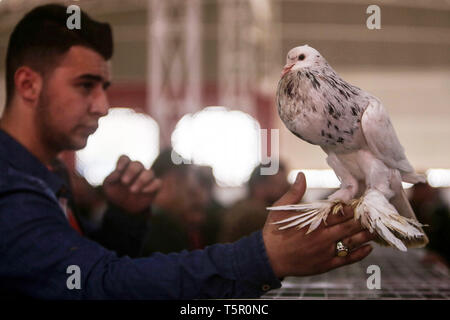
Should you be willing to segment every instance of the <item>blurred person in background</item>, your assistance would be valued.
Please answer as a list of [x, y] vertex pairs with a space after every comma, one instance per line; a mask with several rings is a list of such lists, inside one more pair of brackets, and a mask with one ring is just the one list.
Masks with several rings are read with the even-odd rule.
[[149, 229], [143, 245], [142, 253], [143, 257], [154, 252], [160, 252], [164, 253], [177, 252], [185, 249], [189, 250], [200, 249], [204, 248], [206, 244], [211, 244], [208, 240], [205, 227], [208, 219], [206, 210], [209, 198], [205, 190], [201, 185], [196, 170], [196, 166], [182, 163], [177, 165], [172, 162], [172, 154], [173, 150], [169, 148], [162, 151], [152, 165], [152, 169], [155, 174], [162, 182], [162, 186], [155, 198], [152, 207], [152, 215], [149, 221]]
[[[33, 9], [20, 20], [10, 36], [7, 52], [6, 69], [7, 99], [0, 126], [0, 297], [26, 297], [46, 299], [178, 299], [259, 297], [268, 290], [281, 287], [281, 279], [287, 276], [302, 276], [320, 273], [361, 260], [373, 250], [368, 243], [374, 237], [352, 219], [353, 211], [346, 206], [344, 214], [332, 216], [313, 233], [306, 236], [304, 231], [290, 230], [281, 232], [271, 223], [290, 215], [285, 212], [271, 212], [263, 229], [233, 243], [211, 245], [202, 250], [184, 251], [169, 254], [155, 253], [147, 257], [133, 259], [126, 255], [122, 256], [115, 250], [109, 250], [85, 234], [71, 211], [71, 189], [60, 173], [61, 167], [55, 168], [52, 163], [64, 150], [78, 150], [85, 147], [89, 136], [96, 131], [99, 118], [107, 114], [109, 107], [106, 91], [110, 82], [110, 60], [113, 49], [111, 26], [93, 20], [81, 11], [81, 29], [69, 30], [66, 25], [67, 15], [66, 7], [61, 5], [45, 5]], [[122, 155], [115, 169], [104, 181], [103, 188], [110, 204], [128, 214], [112, 214], [114, 222], [107, 243], [113, 246], [141, 240], [128, 222], [127, 216], [145, 217], [161, 184], [152, 171]], [[291, 188], [273, 205], [286, 205], [299, 202], [307, 188], [304, 174], [299, 174]], [[336, 256], [336, 244], [340, 240], [349, 246], [348, 256], [342, 257]], [[189, 207], [186, 203], [183, 199], [176, 204]], [[167, 198], [158, 203], [170, 203]], [[79, 272], [70, 271], [74, 265]]]
[[412, 192], [410, 201], [413, 209], [420, 223], [428, 225], [424, 229], [429, 239], [429, 243], [426, 248], [429, 250], [428, 254], [425, 258], [425, 262], [444, 264], [448, 269], [450, 266], [450, 211], [447, 205], [443, 199], [440, 190], [432, 187], [426, 183], [418, 183], [412, 187]]
[[202, 193], [203, 205], [204, 209], [206, 212], [206, 220], [202, 228], [205, 239], [205, 244], [208, 245], [218, 242], [219, 233], [221, 228], [222, 216], [224, 208], [220, 202], [215, 198], [214, 191], [217, 185], [214, 177], [212, 168], [209, 166], [202, 166], [194, 165], [193, 170], [200, 187], [200, 192]]
[[252, 172], [247, 186], [248, 190], [248, 197], [235, 203], [231, 208], [225, 210], [223, 217], [222, 228], [220, 238], [220, 242], [233, 242], [263, 227], [267, 217], [267, 212], [266, 207], [270, 206], [289, 189], [289, 184], [287, 180], [287, 172], [284, 164], [280, 162], [278, 172], [274, 175], [262, 175], [261, 170], [264, 166], [259, 164]]

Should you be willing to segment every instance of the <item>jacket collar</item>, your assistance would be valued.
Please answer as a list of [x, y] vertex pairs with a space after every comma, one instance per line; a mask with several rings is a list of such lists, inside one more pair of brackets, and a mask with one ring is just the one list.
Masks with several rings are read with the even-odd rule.
[[2, 162], [6, 162], [7, 163], [16, 170], [39, 179], [45, 182], [56, 195], [64, 184], [63, 180], [54, 173], [49, 170], [43, 163], [32, 154], [21, 144], [4, 131], [0, 129], [0, 167]]

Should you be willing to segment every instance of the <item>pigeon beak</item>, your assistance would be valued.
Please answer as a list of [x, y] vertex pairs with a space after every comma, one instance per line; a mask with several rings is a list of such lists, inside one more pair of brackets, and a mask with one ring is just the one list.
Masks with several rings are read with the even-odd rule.
[[291, 68], [296, 64], [292, 63], [294, 64], [286, 64], [283, 69], [281, 74], [281, 78], [282, 77], [291, 70]]

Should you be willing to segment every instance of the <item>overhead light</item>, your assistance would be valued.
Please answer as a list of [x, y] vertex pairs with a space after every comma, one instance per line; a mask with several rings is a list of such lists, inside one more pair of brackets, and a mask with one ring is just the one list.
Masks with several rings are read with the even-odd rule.
[[450, 169], [433, 169], [426, 170], [427, 180], [430, 186], [435, 187], [450, 187]]
[[192, 163], [200, 165], [208, 165], [212, 167], [214, 176], [219, 185], [232, 187], [241, 186], [248, 180], [252, 171], [260, 161], [259, 149], [260, 137], [260, 127], [258, 122], [248, 114], [241, 111], [229, 110], [224, 107], [208, 107], [196, 113], [185, 115], [178, 123], [172, 135], [172, 146], [177, 153]]

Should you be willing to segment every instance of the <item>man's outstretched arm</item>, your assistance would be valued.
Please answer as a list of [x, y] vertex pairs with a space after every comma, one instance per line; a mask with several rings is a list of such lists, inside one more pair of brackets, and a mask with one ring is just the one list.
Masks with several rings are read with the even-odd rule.
[[[20, 191], [0, 198], [0, 254], [3, 261], [0, 265], [0, 280], [9, 288], [34, 297], [57, 299], [182, 299], [205, 298], [247, 298], [261, 296], [267, 289], [280, 287], [279, 278], [290, 275], [306, 275], [320, 273], [362, 259], [370, 253], [370, 247], [362, 244], [372, 239], [371, 235], [352, 219], [351, 212], [330, 217], [327, 221], [327, 226], [323, 225], [311, 234], [296, 230], [279, 231], [271, 222], [276, 220], [280, 213], [271, 213], [262, 234], [257, 232], [234, 243], [213, 245], [203, 250], [170, 254], [155, 254], [147, 258], [132, 259], [127, 257], [121, 258], [94, 242], [82, 237], [70, 227], [56, 201], [38, 192], [26, 192]], [[306, 187], [304, 178], [300, 175], [292, 187], [276, 204], [280, 205], [298, 202], [302, 196]], [[79, 267], [81, 274], [81, 289], [68, 289], [67, 282], [70, 276], [66, 269], [72, 265]], [[350, 247], [351, 253], [345, 258], [335, 256], [334, 250], [336, 239], [343, 240]]]
[[[0, 265], [0, 278], [4, 288], [37, 298], [52, 299], [173, 299], [258, 297], [267, 289], [280, 286], [280, 282], [272, 272], [260, 231], [233, 244], [218, 244], [202, 250], [165, 255], [157, 253], [147, 258], [132, 259], [128, 257], [119, 258], [114, 252], [107, 250], [98, 244], [81, 236], [69, 226], [57, 203], [43, 193], [22, 191], [6, 196], [0, 194], [0, 254], [2, 263]], [[75, 280], [67, 269], [71, 266], [79, 267], [81, 289], [69, 289], [67, 283]]]

